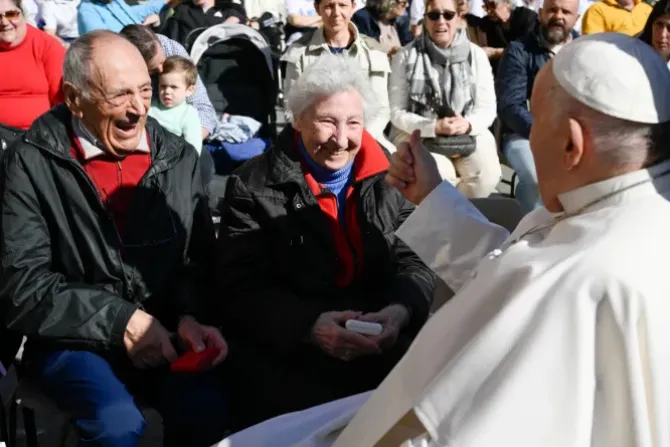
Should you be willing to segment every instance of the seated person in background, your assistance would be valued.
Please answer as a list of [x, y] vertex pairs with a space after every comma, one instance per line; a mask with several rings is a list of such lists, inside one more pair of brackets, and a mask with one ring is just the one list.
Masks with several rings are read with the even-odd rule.
[[0, 68], [0, 124], [19, 129], [28, 129], [36, 118], [63, 100], [61, 84], [62, 78], [62, 67], [65, 50], [56, 39], [26, 23], [19, 0], [0, 0]]
[[643, 31], [639, 37], [642, 41], [655, 48], [670, 69], [670, 0], [660, 0], [654, 6]]
[[189, 351], [212, 347], [220, 354], [207, 366], [212, 367], [221, 362], [228, 349], [218, 329], [198, 323], [197, 319], [206, 314], [215, 234], [201, 181], [198, 155], [180, 138], [169, 133], [147, 116], [152, 94], [150, 77], [139, 52], [126, 40], [109, 31], [93, 31], [71, 43], [64, 64], [65, 105], [57, 106], [36, 120], [22, 141], [8, 149], [3, 164], [0, 209], [0, 244], [3, 254], [0, 269], [0, 323], [11, 331], [29, 337], [23, 358], [27, 375], [75, 423], [82, 445], [136, 447], [146, 422], [133, 399], [138, 392], [162, 414], [165, 446], [209, 446], [222, 437], [227, 409], [217, 373], [172, 374], [167, 364], [178, 357], [173, 340]]
[[285, 38], [287, 47], [300, 38], [304, 33], [315, 29], [322, 25], [322, 18], [317, 12], [315, 6], [315, 2], [311, 0], [286, 0], [286, 11], [287, 15], [285, 31]]
[[284, 85], [284, 92], [288, 97], [293, 84], [307, 67], [316, 61], [322, 54], [329, 53], [347, 55], [358, 61], [360, 67], [368, 76], [372, 88], [377, 98], [377, 109], [374, 114], [366, 123], [366, 130], [389, 152], [395, 152], [395, 146], [387, 140], [384, 133], [390, 119], [390, 109], [388, 99], [388, 79], [391, 70], [387, 54], [382, 51], [379, 42], [367, 36], [360, 34], [356, 27], [351, 21], [355, 8], [354, 0], [317, 0], [315, 4], [324, 24], [312, 33], [303, 36], [286, 50], [281, 60], [287, 63]]
[[[325, 54], [297, 80], [287, 99], [294, 122], [282, 131], [277, 145], [237, 170], [230, 178], [222, 208], [217, 265], [221, 307], [219, 313], [231, 342], [231, 353], [227, 367], [230, 381], [240, 384], [230, 397], [243, 427], [271, 417], [375, 388], [405, 351], [427, 317], [433, 294], [434, 276], [415, 254], [396, 238], [394, 232], [414, 208], [383, 180], [389, 162], [383, 150], [364, 127], [374, 107], [375, 95], [355, 59]], [[364, 336], [343, 328], [349, 318], [381, 323], [384, 332], [377, 336]]]
[[201, 125], [196, 109], [186, 102], [186, 98], [194, 93], [197, 74], [197, 70], [194, 64], [189, 59], [178, 56], [169, 56], [163, 64], [163, 70], [159, 77], [159, 99], [153, 99], [149, 114], [159, 122], [163, 127], [176, 135], [181, 136], [196, 149], [199, 155], [202, 148]]
[[388, 54], [393, 54], [401, 47], [409, 43], [413, 38], [409, 30], [409, 23], [408, 18], [405, 14], [407, 7], [407, 0], [368, 0], [363, 8], [359, 9], [353, 16], [351, 20], [357, 28], [360, 33], [368, 36], [378, 41], [381, 46], [381, 50]]
[[[122, 29], [120, 34], [133, 43], [143, 57], [151, 75], [155, 77], [163, 71], [163, 64], [168, 56], [179, 56], [190, 59], [189, 55], [183, 46], [177, 42], [163, 35], [154, 33], [150, 28], [140, 25], [128, 25]], [[194, 93], [186, 98], [186, 102], [196, 108], [202, 127], [201, 131], [203, 140], [216, 129], [218, 119], [215, 110], [210, 100], [205, 87], [199, 75], [197, 75]], [[158, 97], [157, 83], [154, 81], [154, 99]]]
[[642, 32], [649, 16], [651, 13], [654, 1], [630, 0], [601, 0], [591, 5], [584, 14], [582, 22], [582, 34], [585, 35], [603, 32], [618, 32], [631, 36], [635, 36]]
[[244, 7], [229, 0], [190, 0], [180, 4], [174, 8], [174, 13], [167, 21], [165, 27], [161, 33], [185, 46], [188, 34], [192, 31], [198, 28], [207, 28], [224, 23], [235, 23], [248, 24], [248, 19]]
[[44, 31], [51, 35], [56, 37], [65, 44], [70, 43], [79, 36], [78, 25], [78, 8], [81, 0], [44, 0], [41, 5], [41, 15], [44, 22]]
[[470, 41], [482, 47], [486, 47], [487, 42], [486, 35], [481, 27], [482, 18], [470, 13], [470, 0], [457, 0], [457, 12], [460, 19], [460, 27], [465, 30]]
[[484, 0], [484, 8], [488, 14], [481, 21], [480, 25], [486, 36], [486, 47], [483, 47], [491, 61], [494, 74], [497, 73], [497, 68], [499, 60], [502, 56], [504, 50], [510, 42], [521, 38], [532, 32], [535, 28], [538, 20], [538, 16], [536, 12], [522, 6], [516, 6], [515, 0]]
[[82, 0], [78, 12], [78, 26], [79, 34], [82, 35], [90, 31], [100, 29], [104, 29], [116, 32], [120, 32], [124, 26], [132, 24], [142, 24], [156, 26], [160, 24], [159, 13], [166, 5], [166, 0], [150, 0], [144, 3], [136, 3], [132, 5], [128, 4], [125, 0]]
[[515, 189], [515, 197], [519, 202], [522, 213], [526, 214], [541, 205], [535, 165], [529, 142], [529, 137], [533, 119], [528, 106], [536, 76], [542, 67], [569, 42], [578, 35], [572, 29], [578, 17], [579, 0], [545, 0], [539, 16], [540, 22], [533, 33], [509, 44], [500, 63], [495, 83], [498, 102], [498, 115], [503, 125], [503, 141], [502, 150], [507, 160], [518, 176], [519, 181]]
[[[423, 33], [413, 42], [398, 52], [393, 59], [389, 90], [394, 140], [395, 145], [407, 140], [413, 131], [420, 130], [422, 138], [430, 138], [434, 141], [467, 140], [474, 151], [462, 156], [434, 151], [433, 155], [444, 179], [455, 185], [465, 195], [470, 198], [486, 197], [494, 191], [501, 177], [501, 171], [495, 139], [489, 130], [496, 116], [496, 102], [491, 66], [483, 49], [468, 40], [465, 30], [459, 28], [455, 0], [431, 0], [427, 7]], [[441, 113], [440, 108], [450, 108], [452, 113]]]

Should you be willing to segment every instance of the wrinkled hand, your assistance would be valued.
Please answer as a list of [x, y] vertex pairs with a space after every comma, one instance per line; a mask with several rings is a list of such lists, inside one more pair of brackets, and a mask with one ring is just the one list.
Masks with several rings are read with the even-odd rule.
[[154, 367], [168, 362], [172, 362], [177, 359], [177, 354], [171, 341], [169, 332], [163, 327], [159, 321], [149, 314], [144, 311], [137, 309], [129, 321], [125, 330], [124, 337], [124, 344], [128, 354], [132, 362], [137, 368], [144, 369], [150, 367]]
[[396, 47], [398, 46], [394, 47], [388, 52], [388, 57], [390, 61], [396, 53], [400, 50], [400, 47]]
[[364, 314], [359, 319], [360, 321], [373, 322], [381, 324], [383, 328], [383, 332], [377, 336], [370, 336], [369, 338], [377, 343], [377, 345], [385, 349], [391, 348], [395, 343], [400, 332], [408, 323], [410, 314], [405, 306], [398, 304], [394, 304], [386, 307], [378, 312]]
[[198, 323], [192, 316], [184, 316], [180, 321], [177, 332], [180, 341], [186, 349], [192, 350], [196, 352], [201, 352], [206, 348], [215, 348], [220, 352], [212, 362], [207, 369], [213, 368], [223, 362], [228, 353], [228, 346], [218, 329]]
[[144, 19], [143, 25], [147, 26], [156, 27], [160, 26], [161, 21], [159, 15], [155, 14], [151, 14]]
[[362, 356], [374, 354], [378, 354], [382, 351], [377, 344], [368, 337], [348, 330], [343, 327], [348, 319], [357, 319], [361, 316], [361, 312], [345, 311], [343, 312], [327, 312], [320, 315], [312, 329], [312, 339], [323, 351], [332, 356], [340, 359], [344, 361], [350, 361]]
[[470, 123], [460, 115], [453, 117], [443, 118], [437, 121], [435, 128], [436, 134], [441, 135], [462, 135], [467, 133], [470, 129]]
[[386, 178], [387, 183], [397, 189], [411, 202], [417, 205], [421, 203], [426, 196], [441, 183], [442, 179], [433, 155], [422, 145], [419, 130], [413, 132], [408, 143], [398, 145], [396, 152], [391, 155], [391, 161]]

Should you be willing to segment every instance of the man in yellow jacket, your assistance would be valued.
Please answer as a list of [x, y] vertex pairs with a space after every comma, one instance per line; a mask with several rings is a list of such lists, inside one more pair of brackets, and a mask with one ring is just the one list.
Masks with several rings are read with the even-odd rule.
[[584, 16], [582, 23], [582, 34], [584, 35], [602, 32], [619, 32], [633, 37], [642, 31], [651, 12], [652, 6], [648, 1], [634, 0], [601, 0], [589, 7]]

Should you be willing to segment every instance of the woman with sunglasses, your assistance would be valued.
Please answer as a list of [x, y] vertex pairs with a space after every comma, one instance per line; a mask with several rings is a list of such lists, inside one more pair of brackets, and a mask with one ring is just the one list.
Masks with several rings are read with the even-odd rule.
[[28, 129], [35, 119], [63, 100], [63, 94], [61, 89], [62, 71], [65, 49], [55, 38], [35, 28], [27, 23], [22, 11], [20, 0], [0, 0], [0, 74], [0, 149], [4, 149], [24, 130]]
[[653, 47], [666, 62], [670, 69], [670, 0], [661, 0], [655, 4], [650, 14], [645, 27], [639, 37], [643, 41]]
[[[394, 127], [395, 144], [407, 140], [412, 132], [419, 130], [426, 142], [436, 143], [432, 152], [443, 178], [455, 185], [462, 193], [471, 198], [486, 197], [492, 193], [502, 176], [494, 137], [488, 129], [496, 118], [496, 102], [491, 65], [483, 49], [468, 40], [466, 31], [460, 27], [460, 20], [457, 16], [457, 7], [454, 0], [428, 0], [423, 23], [424, 31], [416, 40], [399, 51], [393, 58], [390, 88], [391, 121]], [[455, 150], [451, 155], [448, 150], [437, 150], [438, 147]]]
[[357, 8], [354, 0], [315, 0], [315, 7], [322, 20], [322, 25], [310, 33], [306, 33], [292, 44], [282, 56], [281, 61], [286, 63], [286, 74], [284, 84], [284, 93], [287, 98], [293, 84], [300, 76], [306, 67], [316, 62], [321, 55], [328, 52], [354, 58], [368, 76], [372, 89], [378, 101], [377, 113], [366, 123], [366, 130], [383, 146], [389, 151], [395, 151], [395, 147], [386, 138], [384, 132], [389, 122], [390, 114], [388, 99], [388, 78], [391, 70], [387, 54], [381, 50], [379, 42], [361, 33], [351, 21], [352, 16]]
[[412, 36], [409, 29], [409, 20], [405, 13], [408, 5], [407, 0], [369, 0], [365, 3], [365, 7], [357, 11], [352, 18], [352, 22], [358, 27], [359, 32], [372, 38], [379, 42], [384, 52], [391, 54], [412, 40]]

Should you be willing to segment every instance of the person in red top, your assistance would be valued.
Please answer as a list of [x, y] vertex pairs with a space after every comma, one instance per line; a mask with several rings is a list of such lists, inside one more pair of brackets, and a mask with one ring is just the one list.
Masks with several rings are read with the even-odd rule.
[[0, 0], [0, 73], [0, 125], [24, 130], [29, 128], [35, 119], [63, 100], [62, 83], [62, 68], [65, 52], [64, 47], [53, 37], [27, 24], [21, 8], [20, 0]]
[[[235, 171], [229, 180], [221, 212], [217, 268], [221, 308], [217, 315], [230, 343], [230, 354], [227, 370], [231, 382], [240, 384], [229, 390], [237, 429], [283, 414], [376, 388], [400, 358], [428, 317], [435, 281], [433, 273], [394, 233], [414, 207], [383, 180], [389, 164], [385, 151], [364, 127], [374, 110], [374, 92], [354, 59], [328, 54], [310, 66], [295, 83], [287, 102], [294, 122], [283, 130], [275, 146]], [[383, 331], [375, 336], [358, 334], [345, 328], [348, 319], [380, 323]]]

